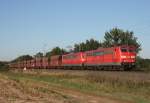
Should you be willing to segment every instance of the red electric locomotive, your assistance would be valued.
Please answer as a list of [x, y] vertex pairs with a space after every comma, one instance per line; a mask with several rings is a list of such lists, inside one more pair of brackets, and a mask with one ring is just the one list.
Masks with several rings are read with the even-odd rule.
[[116, 46], [118, 47], [104, 48], [98, 48], [100, 49], [85, 52], [84, 56], [85, 58], [85, 66], [96, 67], [100, 68], [102, 69], [106, 67], [109, 68], [110, 66], [111, 70], [113, 68], [122, 68], [126, 70], [132, 69], [135, 65], [135, 59], [136, 55], [135, 51], [135, 47], [131, 46]]
[[64, 55], [62, 55], [62, 65], [65, 67], [76, 67], [83, 66], [85, 59], [83, 57], [84, 52], [83, 54], [83, 52], [79, 52], [77, 53], [72, 53]]

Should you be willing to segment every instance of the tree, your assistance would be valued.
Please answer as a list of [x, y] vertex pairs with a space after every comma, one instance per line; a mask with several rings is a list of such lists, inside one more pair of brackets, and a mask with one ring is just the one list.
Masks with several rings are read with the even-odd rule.
[[150, 71], [150, 59], [146, 59], [142, 58], [139, 56], [137, 56], [136, 61], [136, 66], [137, 68], [135, 69], [139, 70]]
[[52, 55], [61, 55], [65, 53], [67, 51], [63, 49], [60, 48], [60, 47], [56, 47], [52, 49], [51, 54]]
[[25, 60], [29, 60], [33, 59], [33, 57], [29, 55], [24, 55], [20, 56], [13, 60], [12, 62], [16, 62]]
[[8, 62], [0, 61], [0, 70], [3, 69], [8, 69]]
[[85, 41], [87, 42], [84, 42], [77, 44], [74, 45], [74, 52], [86, 51], [93, 50], [94, 50], [102, 46], [102, 42], [101, 44], [99, 41], [92, 39], [88, 40]]
[[138, 41], [137, 37], [135, 37], [133, 32], [131, 31], [127, 31], [129, 30], [125, 31], [121, 30], [123, 29], [114, 28], [108, 32], [106, 32], [104, 38], [103, 47], [108, 47], [122, 45], [134, 45], [137, 49], [136, 50], [138, 53], [141, 49], [141, 46], [139, 42]]
[[74, 52], [79, 52], [80, 50], [80, 45], [79, 44], [75, 44], [74, 47]]
[[90, 39], [89, 42], [87, 40], [86, 44], [87, 50], [94, 50], [102, 46], [100, 42], [96, 40], [92, 39]]
[[33, 56], [36, 58], [38, 58], [43, 57], [43, 53], [39, 52], [35, 55]]
[[56, 47], [54, 48], [49, 52], [46, 53], [46, 57], [49, 57], [55, 55], [61, 55], [66, 53], [66, 50], [64, 49], [59, 48], [61, 47]]
[[46, 57], [50, 57], [51, 55], [51, 51], [50, 51], [46, 53], [45, 56]]

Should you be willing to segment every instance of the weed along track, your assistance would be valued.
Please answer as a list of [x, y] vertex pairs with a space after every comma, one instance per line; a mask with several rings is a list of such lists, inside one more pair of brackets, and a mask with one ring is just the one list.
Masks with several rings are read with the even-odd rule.
[[[150, 80], [149, 74], [148, 73], [144, 80], [144, 78], [140, 73], [141, 79], [137, 78], [137, 74], [133, 74], [132, 77], [129, 73], [127, 78], [119, 78], [122, 73], [120, 72], [114, 74], [110, 72], [97, 73], [92, 71], [92, 72], [73, 71], [69, 70], [69, 71], [62, 71], [57, 70], [59, 71], [43, 72], [37, 72], [39, 73], [32, 71], [33, 72], [28, 71], [24, 72], [4, 72], [0, 73], [0, 102], [5, 103], [21, 103], [25, 102], [30, 103], [150, 103], [150, 84], [149, 80]], [[99, 75], [102, 74], [104, 75]]]

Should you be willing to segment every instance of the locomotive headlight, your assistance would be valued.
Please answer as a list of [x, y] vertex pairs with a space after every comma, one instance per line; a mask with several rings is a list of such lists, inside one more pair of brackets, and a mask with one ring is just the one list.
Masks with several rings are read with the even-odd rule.
[[86, 59], [81, 59], [82, 62], [86, 61], [84, 60]]
[[125, 56], [121, 56], [121, 58], [128, 58]]
[[131, 56], [132, 59], [136, 58], [134, 57], [136, 56]]

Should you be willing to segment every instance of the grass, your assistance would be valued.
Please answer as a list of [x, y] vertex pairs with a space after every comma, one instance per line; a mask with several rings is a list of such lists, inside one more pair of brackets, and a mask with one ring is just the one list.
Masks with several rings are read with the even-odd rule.
[[[9, 72], [3, 72], [3, 74], [8, 76], [11, 79], [17, 82], [19, 82], [23, 80], [31, 80], [35, 82], [43, 82], [48, 84], [49, 85], [57, 86], [67, 88], [74, 89], [87, 93], [89, 93], [102, 96], [108, 96], [112, 98], [114, 98], [131, 101], [137, 103], [150, 103], [150, 85], [149, 76], [144, 76], [150, 74], [146, 74], [138, 75], [133, 73], [129, 73], [123, 74], [125, 73], [119, 73], [115, 74], [111, 72], [95, 73], [87, 73], [79, 75], [78, 73], [66, 73], [62, 72], [58, 73], [57, 72], [44, 74], [38, 72], [37, 74], [35, 73], [25, 73], [15, 72], [17, 73]], [[39, 88], [38, 88], [38, 91], [47, 92], [49, 91], [47, 89]], [[141, 76], [140, 78], [137, 76]]]

